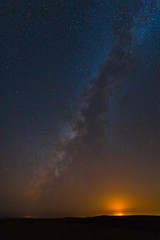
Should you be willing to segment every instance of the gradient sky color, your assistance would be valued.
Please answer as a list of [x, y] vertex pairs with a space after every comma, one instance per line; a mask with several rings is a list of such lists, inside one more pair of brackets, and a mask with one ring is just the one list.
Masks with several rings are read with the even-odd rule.
[[74, 0], [70, 1], [62, 0], [16, 0], [12, 1], [6, 0], [0, 3], [1, 29], [1, 57], [0, 118], [0, 217], [30, 216], [47, 217], [78, 216], [90, 216], [100, 214], [114, 214], [122, 212], [126, 214], [160, 214], [160, 0]]

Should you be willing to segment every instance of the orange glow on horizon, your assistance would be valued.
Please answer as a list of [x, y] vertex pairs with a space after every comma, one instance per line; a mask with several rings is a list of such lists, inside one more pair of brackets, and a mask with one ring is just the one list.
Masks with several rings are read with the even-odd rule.
[[115, 216], [124, 216], [124, 215], [121, 211], [120, 213], [116, 213]]
[[128, 215], [135, 206], [135, 202], [132, 200], [134, 199], [129, 196], [129, 198], [125, 193], [124, 195], [120, 194], [110, 194], [112, 195], [103, 198], [103, 200], [102, 205], [105, 206], [104, 209], [106, 212], [107, 214], [107, 211], [109, 215], [116, 216], [122, 216], [126, 215], [125, 212]]
[[32, 218], [32, 216], [28, 215], [24, 216], [22, 217], [24, 218]]

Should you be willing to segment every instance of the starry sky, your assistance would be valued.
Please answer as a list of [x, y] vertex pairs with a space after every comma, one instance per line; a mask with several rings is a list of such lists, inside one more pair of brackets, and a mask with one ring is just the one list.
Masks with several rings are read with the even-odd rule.
[[114, 214], [122, 210], [126, 214], [160, 214], [160, 87], [160, 0], [49, 0], [16, 0], [12, 1], [6, 0], [0, 2], [0, 36], [1, 50], [0, 59], [1, 63], [0, 78], [0, 168], [0, 217], [18, 217], [23, 216], [44, 217], [89, 216], [101, 214]]

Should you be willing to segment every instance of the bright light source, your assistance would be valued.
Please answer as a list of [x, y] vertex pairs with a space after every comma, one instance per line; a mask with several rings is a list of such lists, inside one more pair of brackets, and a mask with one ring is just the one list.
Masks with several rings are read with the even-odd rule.
[[124, 216], [124, 215], [121, 211], [120, 213], [116, 213], [115, 216]]

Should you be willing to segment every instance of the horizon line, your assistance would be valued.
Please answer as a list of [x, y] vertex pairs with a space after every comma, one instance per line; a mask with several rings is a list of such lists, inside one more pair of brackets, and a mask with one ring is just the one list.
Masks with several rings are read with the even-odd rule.
[[151, 217], [157, 217], [159, 216], [160, 218], [160, 214], [125, 214], [121, 215], [111, 214], [104, 214], [100, 215], [86, 216], [71, 216], [55, 217], [44, 217], [40, 216], [42, 217], [34, 216], [24, 216], [10, 217], [8, 216], [4, 217], [0, 217], [0, 220], [5, 219], [3, 220], [12, 219], [14, 220], [15, 219], [68, 219], [72, 218], [77, 219], [81, 219], [101, 217], [117, 217], [115, 218], [120, 217], [118, 218], [127, 217], [148, 217], [146, 216]]

